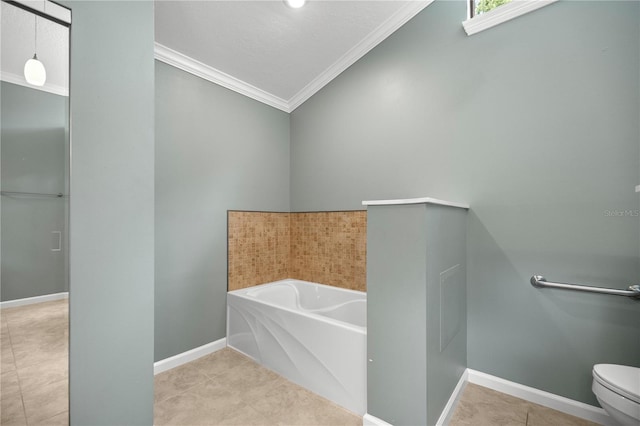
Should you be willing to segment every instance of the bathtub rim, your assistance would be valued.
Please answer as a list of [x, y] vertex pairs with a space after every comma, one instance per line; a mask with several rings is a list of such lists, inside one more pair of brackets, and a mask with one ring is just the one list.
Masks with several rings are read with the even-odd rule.
[[[367, 327], [360, 326], [320, 315], [316, 313], [293, 309], [273, 303], [262, 300], [248, 295], [249, 292], [258, 288], [284, 284], [295, 282], [301, 282], [307, 284], [329, 288], [336, 291], [346, 292], [354, 294], [364, 295], [364, 303], [367, 304], [366, 292], [342, 288], [319, 283], [290, 278], [280, 280], [240, 289], [227, 292], [227, 310], [230, 309], [228, 296], [231, 295], [243, 299], [268, 306], [277, 309], [300, 315], [327, 323], [328, 324], [340, 327], [366, 335], [367, 335]], [[228, 313], [227, 311], [227, 335], [228, 333]]]

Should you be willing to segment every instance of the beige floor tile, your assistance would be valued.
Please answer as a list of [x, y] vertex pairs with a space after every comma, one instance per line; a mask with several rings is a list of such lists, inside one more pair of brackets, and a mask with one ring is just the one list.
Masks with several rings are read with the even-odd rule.
[[29, 426], [69, 426], [69, 418], [68, 411], [64, 412], [50, 418], [40, 421], [30, 421]]
[[12, 348], [10, 344], [3, 345], [0, 349], [0, 372], [4, 373], [7, 372], [16, 370], [15, 360]]
[[62, 355], [61, 357], [53, 358], [38, 364], [33, 364], [25, 367], [19, 368], [17, 372], [19, 377], [23, 394], [32, 394], [41, 388], [63, 380], [67, 380], [68, 376], [68, 357]]
[[3, 424], [26, 424], [27, 420], [31, 424], [43, 424], [52, 425], [68, 423], [68, 375], [68, 309], [67, 300], [56, 301], [0, 310], [2, 333], [0, 337], [2, 382]]
[[10, 324], [9, 328], [11, 335], [11, 341], [13, 345], [27, 341], [54, 342], [61, 340], [68, 336], [68, 321], [65, 319], [56, 318], [54, 319], [48, 319], [38, 322], [30, 322], [19, 325]]
[[156, 403], [177, 395], [191, 388], [208, 380], [208, 377], [199, 369], [189, 363], [160, 374], [156, 375], [154, 379], [154, 399]]
[[336, 426], [340, 425], [349, 426], [362, 426], [362, 418], [308, 391], [303, 391], [308, 395], [299, 397], [299, 399], [286, 410], [282, 411], [276, 418], [276, 424], [281, 425], [317, 425]]
[[450, 426], [508, 426], [506, 425], [522, 426], [526, 425], [527, 413], [529, 407], [529, 403], [523, 400], [488, 389], [474, 384], [468, 383], [465, 388], [461, 398], [451, 419]]
[[528, 413], [526, 426], [547, 426], [551, 425], [556, 426], [598, 426], [597, 424], [589, 421], [566, 414], [559, 411], [535, 404], [531, 404]]
[[7, 309], [6, 308], [4, 309], [0, 309], [0, 327], [3, 331], [7, 326], [7, 318], [5, 313], [3, 312]]
[[252, 362], [249, 358], [230, 348], [226, 348], [214, 353], [198, 359], [191, 363], [193, 365], [198, 368], [210, 378], [217, 376], [241, 365], [248, 362]]
[[32, 365], [39, 364], [53, 360], [68, 357], [68, 340], [63, 338], [54, 340], [44, 339], [35, 339], [12, 344], [13, 353], [17, 368], [21, 369]]
[[249, 404], [258, 411], [269, 417], [276, 417], [281, 415], [285, 412], [297, 407], [304, 405], [306, 400], [308, 400], [311, 393], [305, 389], [284, 379], [279, 385], [265, 390], [264, 394], [255, 394], [247, 396], [243, 396], [243, 400]]
[[[220, 382], [214, 379], [210, 379], [204, 383], [195, 387], [188, 391], [188, 393], [192, 394], [203, 400], [215, 401], [212, 406], [213, 407], [222, 412], [226, 413], [228, 411], [224, 407], [228, 405], [231, 406], [237, 405], [242, 402], [242, 391], [236, 388], [231, 388]], [[224, 415], [220, 415], [219, 418], [225, 417]]]
[[4, 345], [5, 341], [6, 340], [8, 344], [9, 335], [9, 331], [7, 323], [3, 320], [0, 324], [0, 343]]
[[229, 414], [219, 420], [217, 424], [223, 426], [223, 425], [250, 426], [263, 426], [275, 424], [273, 420], [264, 416], [263, 414], [255, 410], [247, 404], [241, 403]]
[[17, 372], [15, 371], [3, 372], [0, 376], [0, 392], [2, 398], [14, 395], [15, 394], [21, 394], [20, 385]]
[[193, 388], [188, 391], [155, 404], [154, 415], [154, 424], [159, 425], [216, 425], [223, 419], [229, 417], [244, 406], [237, 393], [231, 392], [223, 386], [210, 380]]
[[254, 398], [261, 395], [265, 395], [269, 390], [281, 384], [284, 379], [277, 374], [253, 362], [246, 362], [217, 376], [212, 379], [231, 389], [233, 389], [241, 393], [246, 400]]
[[360, 417], [305, 389], [284, 379], [277, 387], [272, 388], [265, 394], [245, 399], [251, 406], [268, 418], [272, 418], [275, 424], [336, 425], [361, 425], [363, 421]]
[[[467, 384], [451, 419], [450, 426], [491, 426], [498, 425], [543, 426], [597, 426], [597, 424], [551, 409], [473, 384]], [[521, 417], [524, 409], [524, 419]]]
[[68, 380], [64, 379], [41, 387], [28, 393], [23, 393], [24, 404], [28, 422], [31, 423], [39, 422], [58, 415], [68, 410]]
[[24, 408], [21, 396], [20, 394], [14, 394], [11, 396], [5, 396], [4, 393], [0, 399], [0, 424], [5, 425], [13, 425], [18, 426], [27, 425]]

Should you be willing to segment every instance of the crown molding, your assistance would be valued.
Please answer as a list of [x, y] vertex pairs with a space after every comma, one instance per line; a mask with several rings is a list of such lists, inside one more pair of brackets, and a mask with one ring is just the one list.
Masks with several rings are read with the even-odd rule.
[[295, 110], [299, 106], [316, 93], [331, 81], [361, 58], [434, 1], [435, 0], [416, 0], [414, 1], [408, 1], [406, 5], [400, 9], [380, 25], [323, 72], [308, 84], [288, 101], [291, 111]]
[[154, 49], [154, 55], [155, 59], [214, 83], [258, 101], [279, 109], [288, 113], [291, 112], [288, 102], [274, 95], [212, 67], [156, 42]]
[[45, 85], [41, 86], [35, 86], [30, 84], [26, 82], [24, 76], [8, 72], [0, 72], [0, 80], [3, 81], [14, 84], [37, 90], [43, 91], [62, 96], [69, 97], [69, 88], [49, 83], [45, 83]]
[[416, 0], [409, 1], [401, 8], [330, 66], [290, 99], [286, 100], [263, 90], [183, 54], [156, 42], [154, 51], [155, 59], [244, 95], [288, 113], [294, 110], [367, 53], [435, 0]]

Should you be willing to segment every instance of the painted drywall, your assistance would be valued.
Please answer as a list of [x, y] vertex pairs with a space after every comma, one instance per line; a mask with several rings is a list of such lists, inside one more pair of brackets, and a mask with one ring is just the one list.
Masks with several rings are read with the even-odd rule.
[[154, 40], [153, 1], [86, 1], [63, 1], [64, 5], [72, 9], [70, 89], [71, 115], [70, 284], [70, 425], [151, 425], [153, 421], [154, 212]]
[[632, 215], [617, 216], [615, 212], [638, 211], [639, 197], [633, 190], [640, 167], [640, 133], [638, 123], [640, 103], [640, 4], [636, 2], [597, 2], [561, 1], [468, 38], [461, 27], [467, 9], [463, 1], [436, 1], [291, 114], [291, 202], [293, 211], [359, 209], [361, 200], [428, 196], [470, 203], [468, 230], [468, 365], [474, 369], [584, 402], [596, 404], [590, 389], [592, 364], [604, 362], [640, 366], [639, 312], [638, 303], [618, 297], [535, 289], [528, 282], [532, 274], [543, 274], [555, 280], [624, 288], [640, 279], [639, 218]]
[[[2, 191], [54, 194], [66, 194], [68, 139], [68, 98], [2, 81], [1, 86], [1, 107], [2, 113], [0, 142], [2, 163], [1, 170]], [[1, 211], [2, 257], [0, 301], [6, 301], [69, 291], [66, 274], [67, 252], [66, 198], [18, 195], [2, 196]]]
[[466, 279], [466, 209], [428, 204], [368, 206], [367, 297], [367, 413], [394, 425], [431, 425], [435, 424], [467, 365]]
[[162, 63], [156, 62], [156, 169], [155, 236], [156, 276], [155, 359], [160, 360], [205, 344], [226, 336], [227, 243], [227, 210], [289, 211], [289, 115], [280, 111]]

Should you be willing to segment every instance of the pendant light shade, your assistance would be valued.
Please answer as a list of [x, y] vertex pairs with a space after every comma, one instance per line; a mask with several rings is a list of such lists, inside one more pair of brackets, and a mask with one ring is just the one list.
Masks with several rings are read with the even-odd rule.
[[38, 59], [36, 54], [34, 54], [33, 58], [28, 60], [25, 64], [24, 69], [24, 74], [26, 81], [30, 84], [37, 86], [43, 86], [46, 81], [46, 71], [44, 65]]
[[306, 0], [285, 0], [285, 4], [291, 8], [297, 9], [302, 7], [306, 4]]
[[[33, 58], [26, 61], [24, 68], [24, 75], [27, 82], [32, 85], [39, 86], [43, 86], [46, 81], [46, 71], [44, 66], [42, 62], [38, 60], [37, 55], [35, 51], [37, 51], [37, 17], [38, 16], [34, 15], [34, 52]], [[46, 7], [46, 1], [45, 3], [45, 9]]]

